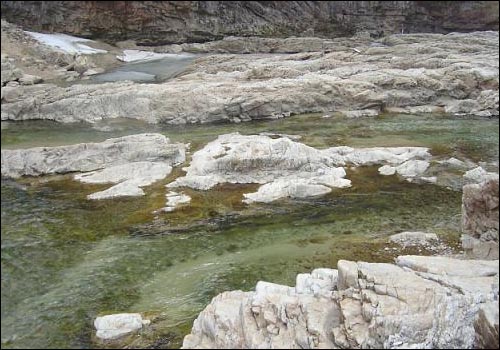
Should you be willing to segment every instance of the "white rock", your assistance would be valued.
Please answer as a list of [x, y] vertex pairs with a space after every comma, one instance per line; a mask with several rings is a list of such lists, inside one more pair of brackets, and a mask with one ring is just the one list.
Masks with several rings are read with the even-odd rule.
[[417, 232], [403, 232], [396, 234], [390, 236], [389, 241], [392, 242], [397, 243], [404, 246], [426, 245], [438, 242], [438, 237], [435, 233]]
[[291, 140], [283, 135], [277, 139], [261, 135], [251, 135], [247, 136], [234, 133], [219, 136], [217, 140], [211, 142], [193, 155], [190, 167], [184, 168], [186, 175], [167, 185], [171, 188], [185, 186], [197, 189], [207, 190], [221, 183], [256, 183], [263, 184], [256, 193], [244, 194], [246, 203], [259, 202], [270, 202], [283, 197], [302, 198], [324, 194], [336, 187], [349, 187], [351, 182], [345, 178], [345, 169], [334, 166], [347, 164], [362, 165], [369, 165], [383, 163], [398, 165], [401, 172], [405, 174], [419, 174], [428, 162], [415, 159], [427, 159], [431, 157], [428, 148], [420, 147], [385, 147], [355, 149], [345, 146], [319, 150]]
[[365, 110], [356, 110], [342, 111], [338, 111], [342, 114], [348, 118], [352, 118], [371, 117], [375, 117], [379, 115], [379, 111], [377, 110], [371, 109], [367, 109]]
[[191, 201], [191, 197], [183, 193], [179, 193], [172, 191], [171, 191], [166, 194], [167, 203], [166, 201], [166, 206], [162, 210], [166, 212], [170, 212], [175, 210], [175, 209], [181, 205], [189, 203]]
[[21, 85], [32, 85], [37, 84], [43, 82], [43, 80], [41, 77], [32, 75], [25, 74], [20, 78], [19, 79], [19, 83], [20, 81]]
[[382, 175], [394, 175], [396, 172], [396, 168], [388, 165], [384, 165], [378, 169], [378, 172]]
[[86, 70], [83, 74], [85, 76], [90, 76], [100, 74], [104, 72], [105, 70], [101, 68], [93, 68], [95, 69], [90, 69]]
[[428, 161], [418, 160], [410, 160], [396, 167], [396, 172], [400, 175], [404, 177], [414, 177], [418, 176], [422, 174], [426, 171], [429, 166], [429, 162]]
[[161, 162], [170, 165], [176, 165], [182, 163], [185, 159], [185, 146], [181, 144], [173, 144], [164, 136], [160, 134], [139, 134], [110, 139], [99, 143], [85, 143], [73, 145], [53, 147], [39, 147], [27, 149], [11, 150], [1, 149], [1, 172], [3, 176], [16, 178], [24, 175], [35, 176], [50, 174], [59, 174], [73, 172], [87, 172], [138, 161]]
[[187, 186], [198, 189], [209, 189], [220, 183], [259, 183], [263, 184], [292, 174], [298, 177], [305, 178], [315, 175], [320, 175], [331, 170], [332, 159], [321, 151], [289, 139], [285, 137], [275, 139], [265, 136], [252, 135], [248, 136], [233, 133], [219, 136], [217, 140], [209, 143], [202, 149], [193, 154], [191, 164], [185, 170], [187, 176], [179, 178], [167, 187], [174, 187]]
[[215, 297], [194, 322], [191, 334], [184, 338], [183, 348], [378, 348], [443, 348], [452, 345], [458, 348], [473, 348], [477, 334], [481, 335], [483, 340], [490, 340], [489, 332], [495, 327], [495, 313], [488, 314], [486, 320], [477, 320], [480, 307], [498, 297], [498, 261], [464, 260], [440, 257], [403, 256], [397, 258], [397, 264], [353, 262], [342, 260], [338, 262], [338, 286], [336, 271], [327, 269], [316, 270], [311, 274], [299, 274], [295, 288], [259, 281], [254, 292], [225, 292]]
[[488, 172], [480, 166], [468, 171], [464, 174], [464, 180], [468, 183], [479, 183], [487, 180], [492, 179], [498, 178], [498, 173]]
[[109, 189], [88, 195], [88, 199], [102, 199], [126, 196], [141, 196], [145, 194], [140, 187], [147, 186], [168, 176], [172, 170], [172, 167], [166, 163], [152, 162], [134, 162], [125, 164], [109, 167], [102, 170], [74, 175], [75, 180], [85, 183], [95, 184], [112, 183], [117, 184]]
[[391, 165], [398, 165], [410, 160], [421, 159], [429, 159], [431, 155], [428, 148], [422, 147], [389, 147], [359, 148], [355, 149], [350, 147], [342, 146], [340, 147], [335, 147], [325, 150], [326, 153], [339, 160], [340, 164], [350, 163], [359, 166], [387, 163]]
[[[142, 84], [122, 83], [74, 85], [70, 87], [47, 87], [43, 94], [10, 103], [2, 103], [2, 117], [11, 120], [48, 119], [60, 122], [89, 121], [118, 117], [136, 118], [152, 123], [184, 124], [271, 119], [299, 113], [335, 113], [339, 111], [356, 111], [377, 110], [383, 106], [394, 106], [408, 112], [416, 111], [431, 112], [446, 110], [450, 112], [487, 116], [498, 115], [498, 89], [494, 86], [498, 78], [498, 34], [474, 32], [462, 36], [425, 34], [406, 36], [389, 35], [383, 39], [389, 43], [384, 49], [372, 47], [366, 39], [350, 38], [321, 39], [317, 38], [235, 38], [208, 43], [182, 44], [183, 49], [200, 52], [253, 52], [253, 55], [207, 55], [198, 58], [182, 76], [163, 84]], [[353, 39], [362, 52], [353, 56], [351, 50]], [[304, 54], [286, 54], [286, 52], [317, 51]], [[163, 48], [178, 52], [179, 45]], [[324, 49], [332, 53], [319, 54]], [[269, 55], [270, 51], [284, 53]]]
[[331, 192], [331, 187], [343, 188], [351, 186], [351, 181], [342, 178], [346, 174], [343, 168], [334, 168], [330, 175], [323, 175], [313, 176], [306, 178], [302, 178], [290, 176], [277, 179], [260, 187], [255, 193], [244, 194], [245, 199], [242, 201], [246, 203], [259, 202], [267, 203], [278, 199], [287, 197], [292, 198], [303, 198], [321, 195]]
[[127, 334], [140, 330], [145, 325], [149, 324], [149, 320], [143, 320], [141, 315], [137, 313], [123, 313], [121, 314], [115, 314], [98, 317], [94, 320], [94, 325], [97, 331], [96, 336], [101, 339], [106, 340], [111, 340], [119, 338]]

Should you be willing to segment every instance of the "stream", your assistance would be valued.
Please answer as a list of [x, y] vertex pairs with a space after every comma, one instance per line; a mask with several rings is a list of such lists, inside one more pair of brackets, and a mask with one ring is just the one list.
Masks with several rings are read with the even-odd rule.
[[[387, 236], [401, 231], [428, 231], [437, 233], [457, 253], [460, 249], [461, 192], [452, 186], [462, 176], [451, 171], [444, 176], [451, 185], [413, 184], [393, 176], [380, 176], [376, 167], [347, 168], [347, 178], [352, 180], [352, 188], [334, 190], [325, 196], [298, 200], [283, 200], [268, 204], [242, 204], [242, 194], [255, 191], [256, 185], [220, 185], [209, 191], [182, 190], [193, 198], [191, 204], [171, 213], [154, 214], [165, 202], [166, 184], [183, 173], [180, 166], [165, 179], [145, 188], [146, 197], [88, 201], [85, 196], [103, 187], [76, 182], [68, 175], [13, 180], [1, 179], [1, 265], [2, 269], [1, 296], [2, 348], [96, 348], [93, 323], [96, 316], [110, 313], [141, 312], [154, 321], [142, 335], [131, 340], [132, 347], [179, 348], [199, 312], [219, 293], [228, 290], [252, 290], [259, 279], [294, 286], [296, 275], [320, 267], [335, 268], [339, 259], [389, 262], [402, 251], [386, 244]], [[160, 132], [175, 142], [191, 143], [191, 154], [222, 134], [236, 132], [247, 134], [271, 132], [303, 136], [299, 141], [317, 148], [345, 145], [355, 147], [394, 146], [427, 146], [435, 157], [467, 159], [498, 171], [499, 141], [499, 119], [471, 119], [443, 116], [386, 115], [375, 118], [348, 119], [341, 117], [327, 118], [315, 114], [294, 116], [279, 120], [233, 124], [173, 126], [148, 124], [128, 119], [112, 119], [94, 124], [60, 124], [47, 121], [2, 122], [1, 148], [22, 148], [102, 141], [109, 138], [145, 132]]]

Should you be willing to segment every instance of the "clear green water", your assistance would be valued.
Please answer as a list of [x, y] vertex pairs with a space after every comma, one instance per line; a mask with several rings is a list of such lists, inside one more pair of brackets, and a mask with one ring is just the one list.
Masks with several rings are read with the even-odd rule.
[[[436, 232], [455, 247], [459, 234], [461, 193], [432, 185], [418, 185], [400, 181], [394, 176], [380, 177], [375, 166], [347, 172], [354, 186], [311, 200], [277, 202], [270, 205], [245, 205], [241, 203], [242, 193], [253, 191], [256, 186], [222, 186], [207, 192], [187, 190], [193, 197], [192, 205], [177, 212], [155, 216], [152, 212], [164, 205], [165, 184], [180, 174], [179, 169], [167, 179], [146, 189], [147, 197], [90, 202], [84, 196], [101, 188], [73, 182], [69, 176], [12, 181], [2, 180], [1, 189], [2, 304], [1, 309], [2, 348], [66, 347], [79, 348], [99, 347], [93, 339], [93, 319], [99, 314], [125, 312], [144, 312], [155, 321], [140, 337], [132, 337], [126, 341], [136, 347], [177, 348], [188, 332], [195, 317], [218, 292], [235, 289], [251, 290], [259, 279], [293, 285], [295, 275], [319, 267], [335, 267], [338, 259], [377, 261], [389, 261], [402, 251], [384, 250], [387, 235], [406, 230], [427, 230]], [[435, 154], [489, 162], [498, 161], [498, 120], [470, 120], [441, 117], [397, 116], [358, 120], [326, 119], [311, 114], [269, 122], [175, 127], [148, 125], [133, 121], [113, 121], [97, 126], [101, 131], [85, 124], [62, 125], [46, 122], [2, 123], [2, 149], [99, 141], [111, 137], [149, 131], [162, 132], [174, 141], [191, 142], [194, 151], [223, 133], [238, 131], [242, 133], [279, 132], [304, 136], [301, 141], [316, 147], [341, 145], [360, 146], [430, 146]]]

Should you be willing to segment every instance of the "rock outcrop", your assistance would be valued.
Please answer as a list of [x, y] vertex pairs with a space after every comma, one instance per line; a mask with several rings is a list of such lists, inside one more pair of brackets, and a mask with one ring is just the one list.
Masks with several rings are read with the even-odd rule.
[[[9, 150], [1, 149], [1, 176], [16, 178], [23, 176], [36, 176], [52, 174], [61, 174], [73, 172], [86, 172], [93, 171], [134, 162], [161, 162], [167, 165], [176, 165], [185, 161], [185, 144], [171, 144], [169, 139], [160, 134], [139, 134], [110, 139], [99, 143], [85, 143], [73, 145], [53, 147], [39, 147], [27, 149]], [[102, 177], [107, 174], [109, 175], [109, 170], [99, 174], [93, 174], [93, 178]], [[116, 180], [115, 176], [128, 176], [124, 174], [112, 175], [110, 182]]]
[[2, 104], [2, 120], [48, 119], [60, 122], [93, 121], [119, 117], [140, 119], [153, 123], [181, 124], [185, 123], [238, 122], [259, 119], [275, 119], [295, 114], [313, 112], [331, 112], [368, 111], [382, 111], [397, 108], [398, 112], [413, 113], [416, 109], [487, 117], [498, 116], [498, 32], [478, 32], [467, 34], [426, 34], [392, 35], [376, 43], [355, 39], [350, 43], [360, 43], [358, 47], [334, 46], [329, 53], [318, 52], [287, 55], [220, 55], [200, 57], [181, 76], [162, 84], [141, 84], [128, 82], [76, 85], [64, 88], [48, 84], [36, 90], [21, 87], [18, 94]]
[[498, 3], [485, 1], [437, 2], [401, 1], [354, 2], [350, 1], [294, 1], [282, 2], [272, 1], [208, 1], [191, 1], [187, 2], [165, 1], [158, 2], [122, 1], [107, 2], [93, 1], [1, 1], [2, 18], [38, 31], [60, 32], [112, 41], [132, 39], [142, 44], [154, 44], [210, 41], [229, 35], [275, 37], [314, 35], [331, 37], [367, 31], [376, 36], [392, 33], [438, 32], [486, 30], [498, 30]]
[[492, 178], [478, 184], [471, 184], [463, 186], [462, 209], [462, 230], [465, 234], [462, 238], [462, 242], [465, 249], [469, 250], [473, 256], [485, 259], [498, 259], [499, 255], [499, 179], [497, 173], [496, 178]]
[[[342, 165], [359, 166], [387, 163], [402, 166], [414, 162], [427, 162], [419, 159], [427, 159], [431, 157], [428, 149], [424, 147], [386, 147], [366, 148], [336, 147], [320, 150], [292, 140], [285, 136], [276, 138], [260, 135], [242, 135], [234, 133], [219, 136], [216, 140], [209, 143], [202, 149], [193, 154], [189, 167], [184, 168], [186, 175], [178, 178], [166, 186], [171, 188], [184, 186], [201, 190], [208, 190], [221, 183], [251, 183], [264, 184], [254, 193], [244, 194], [244, 203], [261, 202], [271, 202], [284, 197], [301, 198], [321, 195], [331, 192], [332, 188], [350, 187], [350, 180], [345, 179], [346, 173]], [[407, 174], [403, 176], [418, 176], [414, 173]]]
[[353, 262], [342, 260], [338, 262], [338, 270], [318, 269], [309, 274], [298, 274], [296, 286], [291, 287], [259, 281], [254, 292], [225, 292], [215, 297], [194, 322], [191, 334], [185, 337], [182, 348], [472, 348], [482, 341], [488, 342], [492, 339], [490, 324], [495, 324], [494, 315], [485, 322], [480, 310], [489, 305], [498, 308], [498, 261], [463, 260], [439, 257], [401, 256], [396, 259], [396, 264]]

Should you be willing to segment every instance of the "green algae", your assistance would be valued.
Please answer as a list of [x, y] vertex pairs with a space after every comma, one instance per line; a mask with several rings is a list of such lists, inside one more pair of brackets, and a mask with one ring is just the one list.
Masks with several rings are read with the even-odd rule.
[[[335, 267], [339, 259], [389, 262], [402, 253], [432, 254], [432, 251], [405, 250], [386, 243], [388, 235], [407, 230], [436, 232], [453, 251], [458, 252], [461, 204], [461, 193], [437, 186], [412, 184], [391, 176], [380, 176], [374, 166], [347, 170], [347, 178], [352, 180], [352, 188], [334, 190], [326, 196], [301, 200], [284, 200], [269, 204], [242, 204], [243, 193], [254, 192], [258, 185], [220, 185], [210, 191], [197, 191], [185, 188], [178, 188], [192, 197], [192, 203], [171, 213], [153, 213], [165, 205], [166, 184], [184, 173], [178, 166], [168, 178], [145, 188], [146, 196], [89, 202], [85, 196], [108, 186], [84, 185], [67, 176], [28, 178], [15, 182], [2, 180], [2, 348], [38, 347], [113, 348], [124, 344], [99, 344], [94, 338], [93, 321], [96, 316], [108, 313], [139, 312], [148, 314], [153, 320], [152, 326], [126, 341], [131, 347], [177, 348], [189, 331], [195, 317], [217, 293], [227, 290], [252, 290], [259, 279], [293, 285], [296, 275], [320, 267]], [[11, 123], [2, 132], [2, 147], [11, 148], [93, 141], [140, 132], [162, 132], [176, 142], [190, 142], [193, 151], [224, 133], [239, 131], [246, 134], [268, 131], [302, 135], [301, 142], [320, 148], [342, 145], [359, 147], [380, 146], [427, 146], [444, 157], [455, 156], [487, 161], [498, 157], [498, 120], [469, 120], [444, 117], [388, 116], [371, 119], [322, 118], [317, 114], [272, 121], [242, 124], [172, 127], [146, 125], [135, 121], [114, 121], [108, 125], [111, 131], [98, 131], [87, 125], [62, 125], [50, 123]]]

